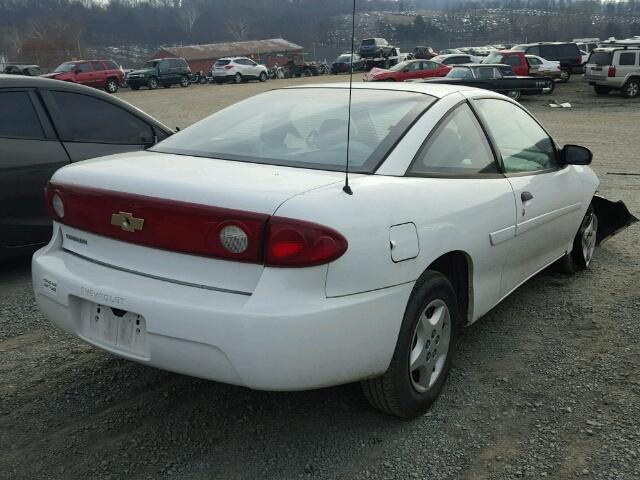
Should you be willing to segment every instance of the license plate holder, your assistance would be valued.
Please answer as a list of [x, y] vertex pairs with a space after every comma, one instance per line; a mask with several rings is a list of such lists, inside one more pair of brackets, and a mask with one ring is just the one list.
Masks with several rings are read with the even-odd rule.
[[146, 345], [146, 320], [142, 315], [90, 302], [86, 323], [85, 336], [94, 343], [127, 353], [141, 357], [148, 357]]

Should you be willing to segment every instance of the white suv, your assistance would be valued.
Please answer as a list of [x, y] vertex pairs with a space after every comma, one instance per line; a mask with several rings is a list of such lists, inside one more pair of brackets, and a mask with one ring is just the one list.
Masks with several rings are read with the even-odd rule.
[[220, 84], [226, 81], [231, 81], [237, 83], [241, 83], [250, 80], [258, 80], [262, 82], [266, 81], [268, 77], [268, 69], [263, 65], [258, 64], [246, 57], [224, 57], [217, 60], [212, 69], [211, 73], [215, 82]]
[[586, 81], [593, 86], [597, 95], [606, 95], [613, 90], [620, 90], [624, 97], [633, 98], [640, 96], [640, 46], [610, 46], [612, 47], [597, 48], [591, 54], [587, 62], [585, 74]]

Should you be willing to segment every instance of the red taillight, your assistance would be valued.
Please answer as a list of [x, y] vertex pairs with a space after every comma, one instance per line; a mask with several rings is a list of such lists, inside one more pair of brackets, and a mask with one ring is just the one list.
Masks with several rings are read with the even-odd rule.
[[608, 77], [615, 77], [616, 75], [616, 67], [614, 66], [610, 66], [608, 70]]
[[224, 68], [227, 70], [229, 70], [233, 68], [235, 66], [233, 65], [226, 65]]
[[135, 244], [184, 253], [283, 267], [301, 267], [325, 264], [338, 258], [347, 251], [348, 241], [338, 232], [328, 227], [309, 222], [255, 213], [101, 189], [61, 184], [49, 183], [45, 190], [47, 208], [51, 217], [58, 222], [85, 231]]
[[[53, 219], [68, 226], [131, 243], [179, 252], [262, 264], [264, 235], [269, 215], [222, 208], [100, 189], [50, 183], [47, 187], [47, 207]], [[56, 194], [63, 200], [64, 216], [60, 217], [54, 210], [53, 201]]]
[[326, 226], [299, 220], [277, 217], [273, 217], [269, 222], [266, 239], [265, 252], [265, 265], [279, 267], [304, 267], [328, 263], [342, 256], [347, 250], [348, 242], [340, 233]]

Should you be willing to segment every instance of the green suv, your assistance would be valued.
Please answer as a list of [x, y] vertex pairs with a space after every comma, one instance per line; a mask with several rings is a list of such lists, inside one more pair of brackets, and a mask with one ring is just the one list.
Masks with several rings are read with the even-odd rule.
[[127, 77], [127, 82], [132, 90], [138, 90], [140, 87], [145, 86], [152, 90], [161, 86], [168, 88], [174, 85], [179, 85], [182, 87], [189, 87], [191, 80], [191, 71], [186, 61], [181, 58], [165, 58], [161, 59], [154, 59], [147, 61], [141, 69], [130, 72]]

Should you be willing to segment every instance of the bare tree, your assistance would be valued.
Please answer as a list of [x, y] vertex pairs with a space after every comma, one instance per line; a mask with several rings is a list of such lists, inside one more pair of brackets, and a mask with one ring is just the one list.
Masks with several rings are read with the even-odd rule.
[[238, 41], [247, 40], [250, 28], [249, 20], [246, 16], [242, 15], [235, 18], [230, 19], [225, 22], [225, 27], [227, 32], [233, 40]]

